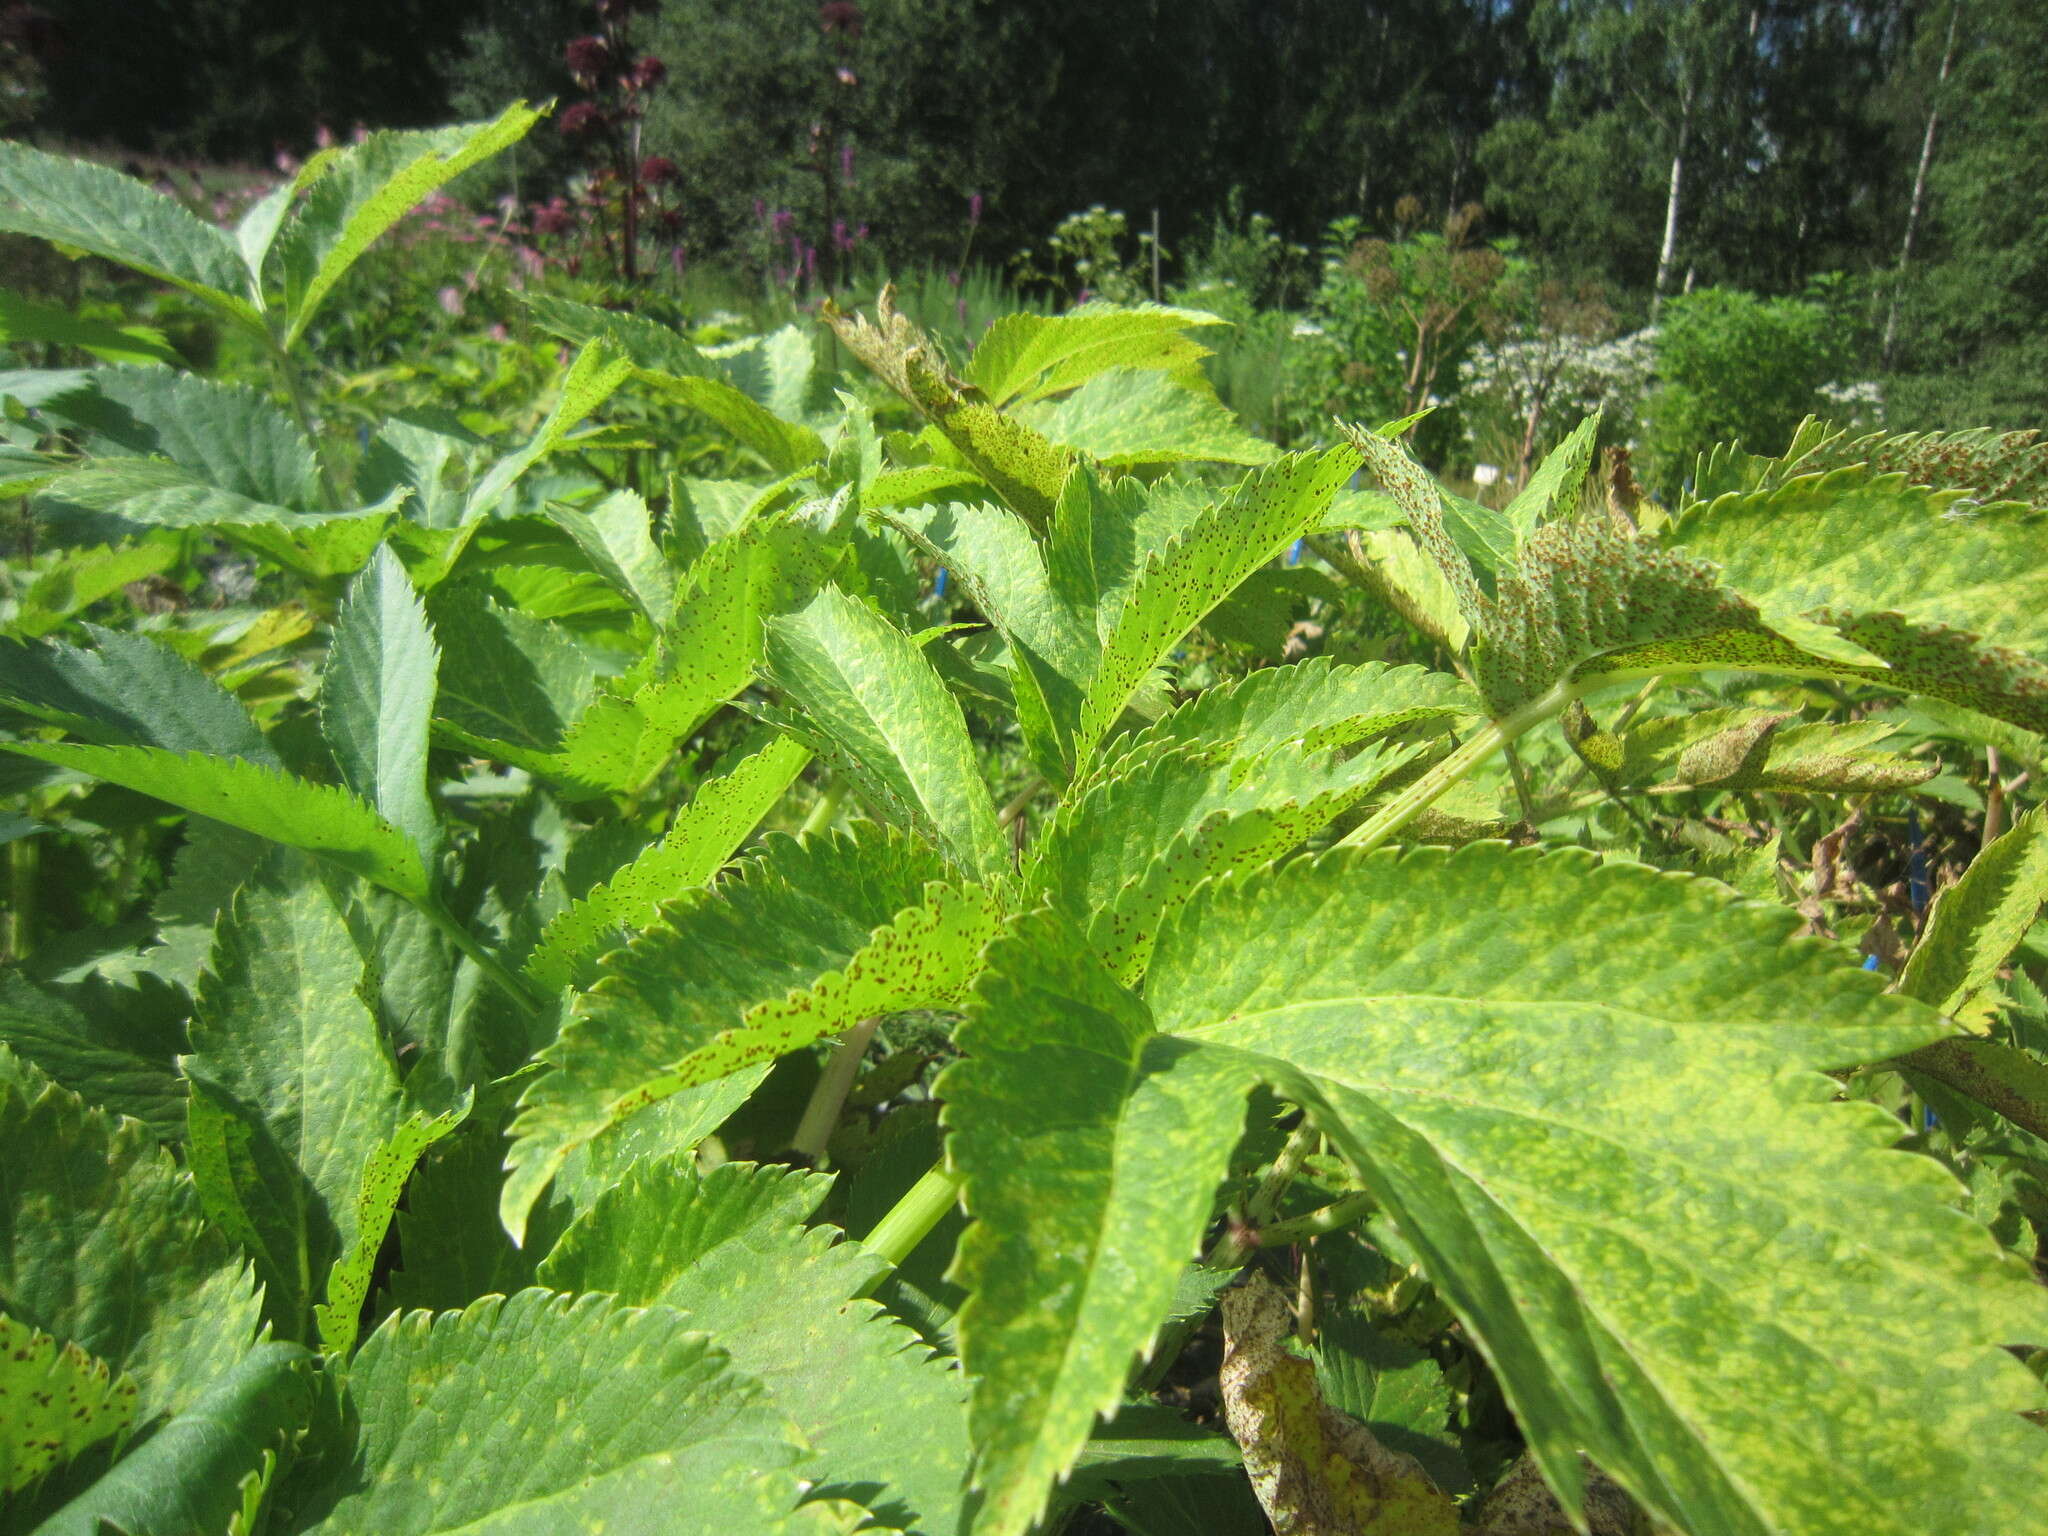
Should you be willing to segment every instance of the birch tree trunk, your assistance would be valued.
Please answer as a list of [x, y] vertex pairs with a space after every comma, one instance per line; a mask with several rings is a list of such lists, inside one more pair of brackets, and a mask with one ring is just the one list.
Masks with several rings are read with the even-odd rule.
[[1894, 353], [1901, 297], [1925, 200], [1926, 187], [1939, 125], [1940, 89], [1947, 81], [1952, 66], [1956, 32], [1961, 4], [1952, 5], [1937, 82], [1937, 90], [1928, 115], [1905, 224], [1898, 264], [1881, 345], [1881, 370], [1889, 371]]
[[1668, 289], [1675, 264], [1678, 229], [1681, 209], [1684, 165], [1692, 122], [1692, 93], [1689, 86], [1682, 91], [1676, 138], [1672, 157], [1662, 242], [1654, 286], [1651, 316], [1653, 324]]

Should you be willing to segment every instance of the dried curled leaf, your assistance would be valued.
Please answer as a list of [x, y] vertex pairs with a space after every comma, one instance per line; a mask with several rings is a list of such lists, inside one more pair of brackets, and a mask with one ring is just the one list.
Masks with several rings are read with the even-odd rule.
[[1242, 1451], [1249, 1476], [1277, 1536], [1456, 1536], [1459, 1522], [1453, 1500], [1436, 1488], [1415, 1458], [1385, 1448], [1366, 1427], [1324, 1403], [1312, 1364], [1286, 1348], [1295, 1321], [1284, 1297], [1271, 1283], [1255, 1273], [1247, 1284], [1222, 1295], [1226, 1350], [1220, 1377], [1226, 1420]]

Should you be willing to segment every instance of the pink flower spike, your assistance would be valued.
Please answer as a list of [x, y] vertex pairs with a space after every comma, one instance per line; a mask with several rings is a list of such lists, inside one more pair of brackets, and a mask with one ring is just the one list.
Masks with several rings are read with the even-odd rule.
[[460, 316], [464, 310], [464, 296], [458, 288], [450, 285], [442, 287], [438, 292], [437, 299], [442, 310], [452, 316]]
[[978, 192], [969, 195], [969, 212], [970, 226], [978, 226], [982, 215], [984, 204], [982, 195]]
[[855, 184], [854, 167], [854, 147], [850, 144], [842, 146], [840, 154], [843, 184], [850, 187]]

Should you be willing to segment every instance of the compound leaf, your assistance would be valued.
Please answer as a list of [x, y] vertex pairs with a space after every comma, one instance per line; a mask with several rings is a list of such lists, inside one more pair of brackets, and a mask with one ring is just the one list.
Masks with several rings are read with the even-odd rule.
[[677, 815], [667, 834], [551, 921], [524, 967], [529, 976], [552, 991], [577, 981], [595, 981], [589, 964], [611, 939], [652, 924], [662, 904], [709, 882], [783, 794], [812, 756], [807, 747], [783, 735], [745, 757], [725, 773], [706, 781]]
[[1951, 1015], [1993, 980], [2048, 903], [2048, 818], [2039, 807], [1978, 853], [1960, 879], [1936, 899], [1925, 932], [1910, 957], [1900, 982], [1901, 991]]
[[977, 889], [942, 885], [949, 870], [935, 851], [873, 823], [860, 823], [851, 835], [801, 841], [772, 837], [736, 880], [684, 897], [657, 924], [605, 959], [601, 983], [578, 999], [560, 1038], [540, 1055], [547, 1068], [526, 1090], [516, 1122], [501, 1210], [508, 1230], [520, 1235], [529, 1209], [570, 1152], [664, 1096], [770, 1060], [877, 1013], [958, 1006], [971, 983], [996, 917], [990, 899]]
[[0, 1313], [0, 1500], [32, 1484], [85, 1449], [123, 1431], [132, 1422], [139, 1389], [131, 1378], [113, 1373], [106, 1362]]
[[321, 726], [345, 783], [430, 858], [440, 842], [440, 825], [427, 791], [426, 758], [440, 656], [424, 612], [402, 565], [385, 545], [352, 584], [338, 614], [321, 685]]
[[971, 1214], [952, 1276], [971, 1291], [957, 1319], [965, 1366], [973, 1383], [970, 1414], [978, 1487], [986, 1494], [975, 1529], [997, 1536], [1019, 1536], [1034, 1528], [1053, 1486], [1078, 1457], [1096, 1420], [1120, 1405], [1129, 1371], [1169, 1312], [1182, 1266], [1194, 1255], [1243, 1121], [1245, 1081], [1240, 1069], [1199, 1052], [1159, 1050], [1145, 1004], [1117, 985], [1070, 922], [1043, 910], [1016, 921], [992, 947], [969, 1019], [957, 1033], [966, 1058], [940, 1078], [950, 1162], [963, 1176]]
[[281, 844], [306, 850], [421, 905], [431, 900], [431, 885], [418, 848], [363, 800], [342, 789], [290, 776], [248, 761], [141, 747], [108, 747], [62, 743], [0, 742], [0, 748], [112, 782]]
[[201, 979], [184, 1069], [192, 1087], [189, 1152], [208, 1212], [257, 1259], [271, 1314], [288, 1334], [302, 1333], [325, 1271], [357, 1243], [357, 1197], [366, 1164], [383, 1150], [399, 1119], [399, 1083], [375, 1018], [364, 1001], [365, 959], [327, 887], [304, 863], [275, 856], [263, 875], [242, 888], [219, 927], [209, 973]]
[[136, 1379], [138, 1424], [181, 1409], [247, 1349], [259, 1322], [259, 1301], [247, 1270], [204, 1219], [191, 1180], [139, 1123], [88, 1109], [76, 1095], [24, 1072], [0, 1051], [0, 1192], [0, 1307], [17, 1320], [87, 1352]]
[[734, 1371], [723, 1354], [671, 1309], [622, 1307], [602, 1296], [524, 1290], [509, 1298], [487, 1297], [461, 1312], [394, 1314], [364, 1343], [347, 1376], [348, 1403], [359, 1426], [353, 1456], [327, 1462], [325, 1479], [302, 1494], [305, 1536], [387, 1536], [394, 1532], [549, 1531], [587, 1528], [649, 1533], [671, 1529], [680, 1509], [693, 1527], [768, 1535], [788, 1529], [799, 1486], [792, 1470], [801, 1456], [757, 1385]]
[[36, 150], [14, 139], [0, 145], [0, 230], [41, 238], [86, 251], [179, 287], [260, 329], [247, 273], [233, 238], [142, 183], [105, 167]]
[[184, 1536], [188, 1532], [222, 1530], [244, 1507], [241, 1483], [248, 1474], [261, 1472], [271, 1458], [307, 1425], [315, 1406], [310, 1357], [300, 1345], [267, 1341], [248, 1350], [185, 1409], [74, 1500], [37, 1527], [36, 1536], [99, 1536], [109, 1528], [136, 1536]]
[[1290, 457], [1256, 473], [1223, 500], [1199, 514], [1178, 538], [1147, 563], [1103, 639], [1101, 664], [1086, 689], [1077, 736], [1077, 750], [1085, 756], [1114, 723], [1138, 687], [1187, 632], [1247, 576], [1320, 520], [1333, 492], [1358, 468], [1359, 456], [1346, 448]]
[[870, 607], [828, 585], [802, 609], [767, 621], [765, 643], [768, 674], [797, 707], [791, 725], [853, 777], [858, 787], [889, 813], [936, 837], [963, 867], [986, 881], [1002, 881], [1010, 858], [958, 701], [912, 640]]
[[[949, 1536], [958, 1528], [968, 1462], [964, 1380], [862, 1294], [886, 1269], [882, 1262], [826, 1227], [805, 1227], [831, 1181], [788, 1168], [731, 1163], [700, 1173], [686, 1155], [642, 1161], [565, 1232], [538, 1274], [541, 1282], [561, 1289], [605, 1291], [630, 1304], [673, 1306], [710, 1335], [740, 1369], [761, 1382], [823, 1456], [817, 1477], [901, 1527]], [[777, 1277], [771, 1289], [759, 1284], [764, 1273]]]
[[1998, 1345], [2048, 1331], [2048, 1306], [2026, 1277], [1952, 1209], [1953, 1183], [1936, 1164], [1890, 1152], [1896, 1124], [1870, 1106], [1840, 1103], [1822, 1068], [1887, 1057], [1941, 1032], [1937, 1017], [1792, 935], [1795, 915], [1737, 901], [1711, 882], [1481, 844], [1458, 851], [1307, 860], [1271, 877], [1210, 887], [1167, 925], [1146, 980], [1159, 1026], [1184, 1049], [1228, 1051], [1309, 1110], [1365, 1180], [1490, 1359], [1547, 1478], [1569, 1512], [1580, 1504], [1582, 1448], [1658, 1517], [1690, 1531], [1962, 1532], [2020, 1517], [2022, 1467], [2037, 1461], [2039, 1388]]
[[[362, 143], [329, 150], [300, 180], [312, 188], [273, 247], [284, 274], [289, 325], [283, 343], [296, 344], [336, 283], [369, 246], [423, 199], [470, 167], [517, 142], [543, 114], [517, 102], [493, 120], [427, 131], [373, 133]], [[240, 252], [229, 239], [239, 267]]]

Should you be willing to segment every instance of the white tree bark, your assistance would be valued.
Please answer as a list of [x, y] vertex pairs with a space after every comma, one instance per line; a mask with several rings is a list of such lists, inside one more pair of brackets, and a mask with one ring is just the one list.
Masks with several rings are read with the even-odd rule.
[[1939, 122], [1940, 87], [1945, 85], [1951, 71], [1960, 6], [1960, 0], [1952, 6], [1937, 83], [1937, 91], [1928, 115], [1902, 239], [1901, 250], [1881, 345], [1881, 368], [1890, 369], [1896, 339], [1900, 300], [1912, 254], [1918, 226], [1924, 209], [1926, 188]]
[[1692, 118], [1692, 94], [1689, 86], [1682, 92], [1675, 145], [1672, 156], [1662, 242], [1653, 291], [1651, 317], [1653, 324], [1662, 301], [1668, 290], [1675, 265], [1678, 231], [1682, 201], [1683, 174]]

